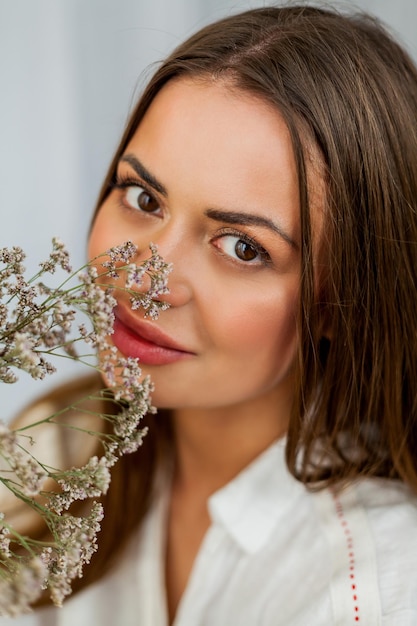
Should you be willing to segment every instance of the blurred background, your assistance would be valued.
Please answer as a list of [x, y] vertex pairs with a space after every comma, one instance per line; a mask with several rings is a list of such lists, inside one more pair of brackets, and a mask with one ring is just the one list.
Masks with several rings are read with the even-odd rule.
[[[37, 263], [49, 255], [51, 237], [58, 235], [65, 241], [71, 253], [74, 266], [81, 265], [85, 257], [86, 237], [91, 214], [100, 185], [131, 108], [153, 68], [177, 44], [200, 27], [225, 15], [268, 4], [264, 1], [206, 0], [0, 0], [0, 247], [19, 245], [27, 252], [27, 269], [35, 271]], [[355, 8], [368, 11], [381, 18], [417, 61], [417, 3], [413, 0], [361, 0], [336, 2], [319, 2], [349, 10]], [[41, 384], [25, 377], [16, 385], [0, 384], [1, 418], [8, 419], [36, 395], [75, 373], [73, 366], [64, 366], [59, 375]]]

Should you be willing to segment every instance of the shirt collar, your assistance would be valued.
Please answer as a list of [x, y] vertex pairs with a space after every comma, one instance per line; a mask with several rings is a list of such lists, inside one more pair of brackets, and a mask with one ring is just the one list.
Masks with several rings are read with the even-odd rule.
[[286, 439], [280, 439], [274, 443], [224, 487], [211, 496], [208, 502], [208, 509], [213, 522], [222, 525], [242, 550], [248, 553], [254, 553], [261, 549], [267, 542], [275, 526], [296, 497], [306, 488], [289, 473], [285, 460], [285, 451]]

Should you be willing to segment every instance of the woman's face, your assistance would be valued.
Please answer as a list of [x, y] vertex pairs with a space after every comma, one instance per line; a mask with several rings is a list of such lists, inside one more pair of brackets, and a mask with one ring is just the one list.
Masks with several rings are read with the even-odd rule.
[[123, 354], [139, 357], [144, 373], [150, 374], [155, 384], [154, 404], [159, 407], [177, 408], [186, 407], [212, 408], [271, 401], [278, 407], [292, 397], [292, 375], [297, 339], [295, 322], [300, 283], [299, 204], [296, 169], [288, 131], [279, 114], [266, 104], [247, 94], [231, 89], [221, 82], [202, 82], [180, 79], [167, 84], [154, 100], [119, 162], [116, 184], [100, 209], [92, 231], [89, 247], [90, 258], [128, 239], [138, 245], [139, 258], [149, 256], [149, 241], [157, 244], [159, 253], [174, 266], [169, 282], [170, 294], [164, 297], [172, 306], [156, 322], [144, 318], [142, 312], [130, 310], [128, 295], [119, 294], [113, 342]]

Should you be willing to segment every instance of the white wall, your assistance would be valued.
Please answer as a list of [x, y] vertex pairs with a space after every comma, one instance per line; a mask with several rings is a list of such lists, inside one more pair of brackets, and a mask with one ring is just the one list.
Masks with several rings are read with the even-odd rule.
[[[48, 255], [52, 235], [60, 235], [69, 246], [75, 263], [82, 264], [89, 218], [102, 178], [127, 116], [129, 108], [144, 81], [140, 78], [146, 66], [160, 59], [182, 39], [206, 23], [228, 13], [266, 4], [262, 2], [240, 2], [236, 0], [43, 0], [0, 0], [0, 246], [22, 245], [29, 256], [27, 266], [34, 268], [37, 262]], [[417, 59], [417, 3], [413, 0], [363, 0], [354, 6], [373, 12], [393, 27]], [[45, 386], [25, 380], [23, 387], [0, 385], [1, 417], [7, 418], [35, 394], [45, 390]], [[346, 2], [333, 4], [352, 5]]]

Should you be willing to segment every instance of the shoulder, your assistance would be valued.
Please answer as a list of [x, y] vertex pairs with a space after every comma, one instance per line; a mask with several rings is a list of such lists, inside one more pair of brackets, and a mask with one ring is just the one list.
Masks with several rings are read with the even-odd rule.
[[[98, 402], [99, 379], [95, 376], [81, 379], [62, 385], [30, 405], [11, 423], [10, 428], [22, 434], [23, 445], [30, 446], [29, 450], [31, 455], [50, 468], [65, 469], [75, 466], [82, 466], [97, 450], [97, 439], [89, 434], [95, 431], [100, 432], [103, 428]], [[0, 509], [5, 515], [8, 522], [21, 533], [31, 533], [37, 531], [41, 520], [36, 512], [13, 494], [1, 480], [0, 483]], [[0, 473], [9, 469], [8, 465], [0, 458]]]
[[93, 375], [71, 381], [56, 388], [30, 405], [17, 416], [10, 426], [15, 430], [26, 432], [31, 438], [31, 451], [35, 457], [43, 461], [45, 455], [53, 457], [47, 460], [51, 467], [68, 467], [81, 464], [88, 459], [97, 445], [87, 433], [99, 432], [103, 430], [101, 415], [103, 411], [102, 400], [99, 396], [100, 382], [97, 376]]
[[339, 490], [325, 489], [315, 497], [324, 532], [327, 536], [334, 562], [331, 586], [333, 603], [336, 611], [343, 589], [350, 587], [353, 610], [359, 614], [361, 623], [380, 623], [386, 626], [410, 626], [417, 623], [417, 497], [402, 482], [382, 479], [365, 479]]
[[398, 481], [394, 481], [374, 479], [361, 482], [356, 487], [359, 502], [365, 512], [368, 524], [373, 538], [382, 609], [382, 613], [385, 619], [384, 624], [406, 625], [417, 623], [417, 497], [403, 484]]

